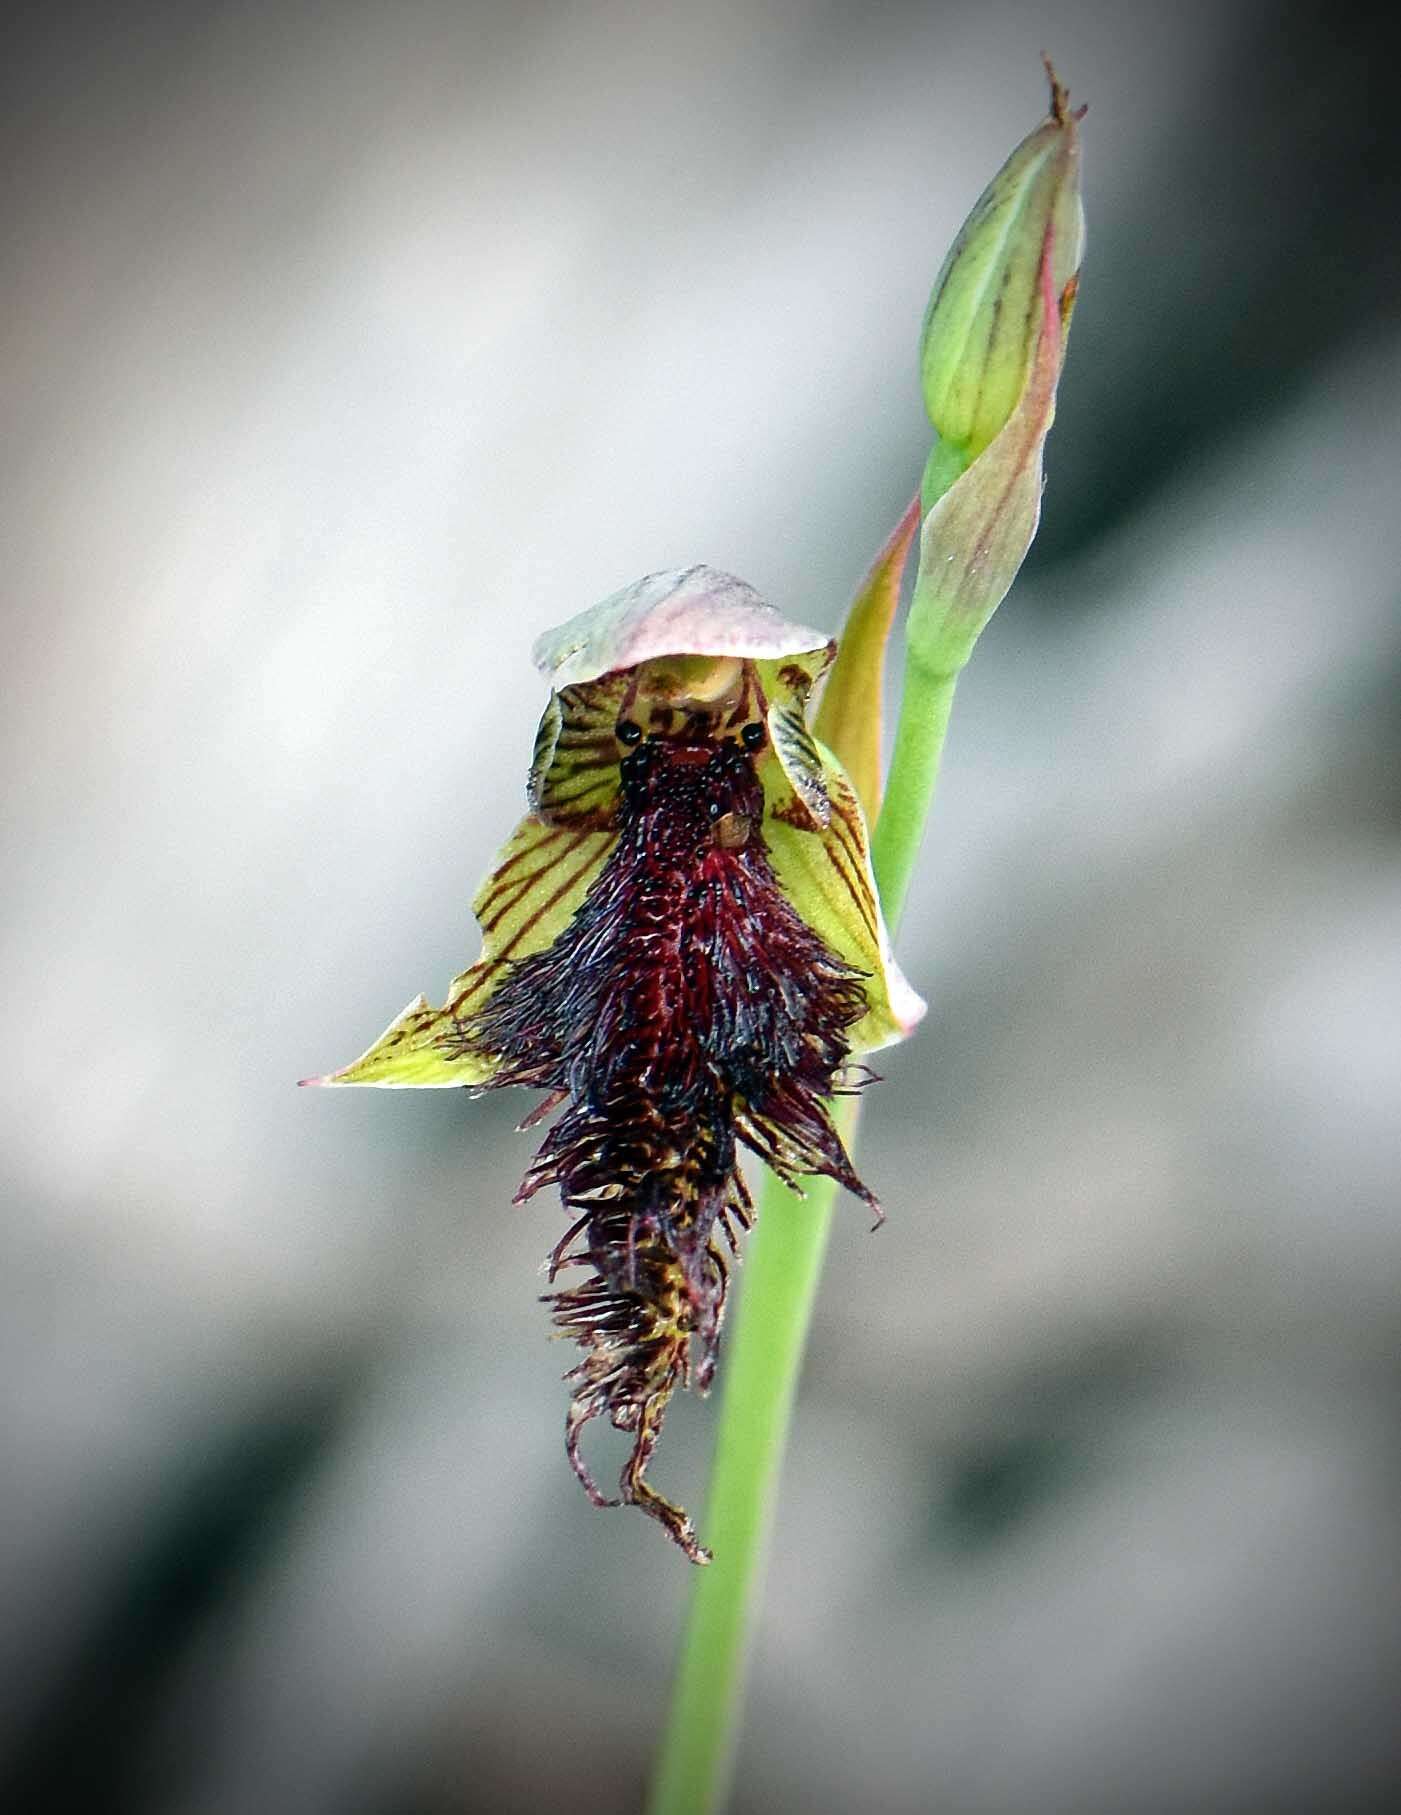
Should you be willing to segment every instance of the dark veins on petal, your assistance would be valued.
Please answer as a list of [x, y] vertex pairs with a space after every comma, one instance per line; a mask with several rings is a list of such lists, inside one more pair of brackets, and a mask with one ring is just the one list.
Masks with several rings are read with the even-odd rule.
[[491, 1087], [523, 1084], [552, 1092], [541, 1113], [567, 1103], [527, 1172], [517, 1201], [555, 1184], [575, 1220], [551, 1258], [550, 1278], [578, 1267], [587, 1277], [549, 1295], [555, 1321], [585, 1352], [572, 1373], [566, 1444], [572, 1464], [595, 1504], [615, 1504], [596, 1487], [578, 1447], [584, 1425], [603, 1414], [635, 1440], [620, 1481], [620, 1498], [657, 1518], [694, 1562], [709, 1560], [687, 1515], [652, 1489], [645, 1476], [671, 1394], [679, 1385], [705, 1391], [713, 1376], [728, 1279], [726, 1257], [753, 1213], [737, 1164], [740, 1143], [760, 1154], [782, 1177], [826, 1173], [872, 1206], [825, 1108], [849, 1054], [847, 1032], [865, 1011], [861, 974], [837, 958], [789, 904], [776, 881], [761, 832], [763, 801], [750, 738], [717, 740], [693, 729], [678, 738], [650, 737], [622, 757], [617, 846], [572, 921], [549, 948], [515, 964], [482, 1010], [459, 1025], [460, 1046], [501, 1056]]

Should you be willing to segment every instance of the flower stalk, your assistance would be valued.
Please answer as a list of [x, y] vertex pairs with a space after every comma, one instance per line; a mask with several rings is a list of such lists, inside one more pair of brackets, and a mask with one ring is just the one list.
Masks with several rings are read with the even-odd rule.
[[[1051, 422], [1083, 245], [1077, 119], [1048, 62], [1051, 101], [1048, 119], [1017, 148], [976, 204], [936, 280], [921, 340], [921, 375], [935, 438], [920, 495], [879, 555], [851, 610], [816, 727], [850, 774], [874, 827], [870, 858], [884, 917], [892, 933], [900, 918], [935, 789], [957, 681], [982, 630], [1011, 585], [1034, 536], [1039, 514], [1044, 444]], [[837, 1189], [830, 1177], [813, 1180], [802, 1204], [772, 1175], [764, 1181], [729, 1352], [705, 1526], [716, 1560], [694, 1579], [673, 1694], [648, 1806], [649, 1815], [711, 1815], [724, 1805], [732, 1773], [747, 1650], [756, 1614], [781, 1465]], [[917, 522], [920, 557], [907, 624], [900, 717], [882, 799], [879, 756], [882, 660]], [[857, 1105], [849, 1099], [834, 1119], [848, 1151], [852, 1150]]]

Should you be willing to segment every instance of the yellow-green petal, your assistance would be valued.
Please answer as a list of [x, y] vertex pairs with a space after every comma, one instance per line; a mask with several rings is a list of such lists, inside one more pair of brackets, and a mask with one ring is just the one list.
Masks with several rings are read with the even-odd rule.
[[526, 793], [535, 815], [551, 824], [598, 830], [611, 828], [618, 800], [620, 747], [616, 737], [616, 724], [626, 710], [631, 689], [627, 675], [611, 674], [552, 693], [537, 732]]
[[872, 874], [866, 819], [853, 785], [831, 751], [813, 739], [822, 768], [822, 780], [830, 811], [825, 826], [814, 819], [778, 764], [761, 765], [766, 795], [764, 835], [776, 876], [792, 905], [838, 956], [866, 975], [867, 1014], [851, 1029], [852, 1052], [873, 1051], [905, 1038], [924, 1015], [926, 1005], [912, 988], [895, 961]]

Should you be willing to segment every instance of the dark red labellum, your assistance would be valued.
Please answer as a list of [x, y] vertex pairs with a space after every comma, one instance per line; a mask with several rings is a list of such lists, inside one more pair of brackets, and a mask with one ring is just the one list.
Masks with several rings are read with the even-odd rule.
[[764, 798], [755, 765], [763, 737], [715, 738], [692, 726], [679, 736], [623, 740], [616, 846], [571, 923], [547, 949], [514, 964], [481, 1011], [458, 1025], [463, 1047], [500, 1056], [492, 1085], [530, 1085], [553, 1093], [544, 1110], [565, 1104], [528, 1170], [518, 1199], [555, 1184], [575, 1220], [551, 1258], [551, 1279], [579, 1268], [586, 1277], [549, 1295], [555, 1321], [585, 1352], [573, 1371], [566, 1446], [579, 1478], [596, 1504], [615, 1504], [597, 1488], [579, 1451], [583, 1426], [604, 1414], [634, 1439], [618, 1494], [659, 1520], [694, 1562], [708, 1559], [686, 1514], [651, 1487], [645, 1476], [670, 1396], [679, 1385], [706, 1390], [714, 1374], [728, 1279], [727, 1258], [753, 1211], [737, 1162], [744, 1145], [787, 1179], [825, 1173], [876, 1208], [852, 1167], [824, 1100], [843, 1084], [851, 1028], [866, 1010], [862, 974], [839, 959], [799, 916], [777, 884], [762, 833]]

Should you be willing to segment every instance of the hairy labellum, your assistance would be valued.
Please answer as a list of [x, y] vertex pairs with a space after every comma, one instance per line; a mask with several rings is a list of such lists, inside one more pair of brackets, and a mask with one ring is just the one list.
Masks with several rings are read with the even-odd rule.
[[574, 919], [547, 949], [513, 965], [482, 1011], [460, 1023], [461, 1043], [500, 1059], [490, 1083], [536, 1085], [568, 1101], [528, 1172], [519, 1197], [555, 1184], [576, 1220], [550, 1269], [587, 1268], [588, 1278], [552, 1294], [555, 1320], [586, 1352], [572, 1374], [569, 1453], [591, 1497], [604, 1502], [578, 1452], [582, 1425], [603, 1414], [636, 1439], [621, 1481], [621, 1498], [650, 1512], [694, 1558], [701, 1556], [689, 1519], [648, 1485], [644, 1474], [670, 1394], [693, 1380], [703, 1391], [713, 1375], [727, 1280], [725, 1250], [750, 1220], [750, 1202], [736, 1164], [741, 1143], [759, 1153], [785, 1178], [824, 1172], [875, 1206], [851, 1166], [824, 1104], [848, 1058], [847, 1032], [866, 1010], [861, 974], [837, 958], [800, 917], [777, 886], [762, 831], [763, 795], [752, 756], [737, 736], [712, 737], [694, 724], [678, 737], [651, 736], [621, 759], [617, 844]]
[[651, 1513], [695, 1561], [707, 1560], [687, 1516], [652, 1489], [645, 1476], [671, 1394], [679, 1387], [707, 1388], [714, 1373], [732, 1254], [752, 1209], [737, 1162], [746, 1147], [787, 1180], [825, 1173], [876, 1208], [852, 1169], [825, 1102], [854, 1083], [849, 1058], [904, 1037], [924, 1009], [895, 966], [873, 883], [865, 820], [851, 780], [807, 728], [806, 701], [834, 652], [825, 636], [789, 622], [736, 577], [701, 567], [648, 576], [540, 639], [535, 658], [553, 686], [536, 738], [527, 788], [529, 807], [472, 903], [483, 933], [481, 956], [454, 979], [440, 1008], [418, 995], [359, 1058], [314, 1083], [398, 1088], [531, 1086], [549, 1093], [529, 1124], [560, 1111], [528, 1171], [517, 1200], [556, 1185], [572, 1222], [549, 1261], [553, 1320], [580, 1347], [567, 1426], [568, 1455], [592, 1499], [608, 1505], [580, 1455], [584, 1427], [602, 1417], [633, 1438], [618, 1497]]

